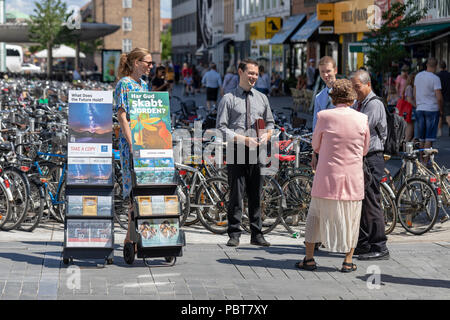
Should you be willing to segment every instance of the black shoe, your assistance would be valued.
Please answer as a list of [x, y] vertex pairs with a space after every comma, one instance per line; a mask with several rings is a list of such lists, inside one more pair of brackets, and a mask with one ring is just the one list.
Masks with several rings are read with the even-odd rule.
[[369, 252], [364, 254], [360, 254], [358, 257], [358, 260], [387, 260], [390, 258], [389, 251], [387, 250], [379, 252]]
[[355, 248], [353, 255], [359, 255], [369, 253], [370, 249], [358, 248], [359, 247]]
[[265, 240], [262, 234], [260, 234], [254, 237], [251, 237], [251, 239], [250, 243], [253, 245], [263, 246], [267, 247], [270, 246], [270, 243]]
[[227, 243], [226, 245], [230, 247], [237, 247], [239, 244], [239, 238], [237, 237], [230, 237], [230, 238]]

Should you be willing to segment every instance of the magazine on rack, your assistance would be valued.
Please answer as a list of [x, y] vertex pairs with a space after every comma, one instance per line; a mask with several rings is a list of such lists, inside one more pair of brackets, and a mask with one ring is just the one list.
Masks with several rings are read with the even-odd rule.
[[181, 245], [181, 239], [179, 231], [179, 223], [178, 218], [165, 218], [161, 219], [138, 219], [138, 232], [141, 236], [142, 244], [143, 247], [152, 247], [160, 246]]

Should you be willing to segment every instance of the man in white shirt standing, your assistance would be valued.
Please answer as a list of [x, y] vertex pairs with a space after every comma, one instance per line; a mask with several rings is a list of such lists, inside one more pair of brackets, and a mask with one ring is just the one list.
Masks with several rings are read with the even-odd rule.
[[222, 85], [222, 80], [220, 75], [216, 70], [216, 64], [212, 63], [211, 63], [209, 71], [205, 73], [202, 79], [202, 84], [206, 87], [207, 103], [207, 108], [208, 112], [211, 108], [211, 104], [216, 104], [218, 98], [218, 94], [220, 89]]
[[440, 116], [443, 115], [443, 100], [441, 82], [438, 76], [435, 75], [437, 64], [437, 60], [431, 56], [427, 62], [427, 69], [417, 74], [414, 83], [414, 97], [416, 101], [416, 120], [418, 123], [418, 135], [421, 148], [431, 148], [434, 141], [436, 140], [439, 120]]

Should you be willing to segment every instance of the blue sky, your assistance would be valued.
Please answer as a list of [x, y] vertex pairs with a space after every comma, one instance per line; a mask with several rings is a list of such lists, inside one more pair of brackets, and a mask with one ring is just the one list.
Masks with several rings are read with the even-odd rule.
[[[37, 0], [5, 0], [6, 6], [6, 11], [15, 10], [28, 14], [33, 13], [34, 7], [34, 2]], [[171, 4], [172, 0], [161, 0], [161, 18], [171, 18]], [[65, 0], [68, 6], [73, 5], [82, 6], [91, 1], [87, 0]]]

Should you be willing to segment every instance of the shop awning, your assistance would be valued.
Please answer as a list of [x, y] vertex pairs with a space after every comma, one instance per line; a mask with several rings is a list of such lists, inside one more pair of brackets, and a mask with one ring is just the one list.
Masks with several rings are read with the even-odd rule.
[[348, 43], [349, 48], [349, 52], [356, 53], [364, 53], [368, 52], [370, 48], [368, 44], [369, 43], [361, 42], [355, 42], [353, 43]]
[[306, 17], [306, 14], [302, 14], [298, 15], [292, 16], [284, 20], [282, 30], [281, 30], [272, 37], [269, 43], [270, 45], [286, 43], [289, 39], [295, 32]]
[[[416, 25], [405, 28], [404, 30], [408, 32], [410, 41], [412, 40], [417, 41], [431, 38], [446, 31], [446, 30], [450, 30], [450, 23], [440, 23], [442, 24], [420, 25]], [[371, 43], [376, 42], [378, 38], [372, 38], [364, 39], [360, 42]], [[392, 39], [394, 40], [398, 39], [399, 36], [397, 32], [393, 32]]]
[[308, 21], [291, 37], [291, 42], [307, 42], [308, 40], [311, 36], [319, 27], [323, 22], [324, 21], [318, 20], [317, 19], [317, 14], [315, 13], [316, 14], [312, 15]]

